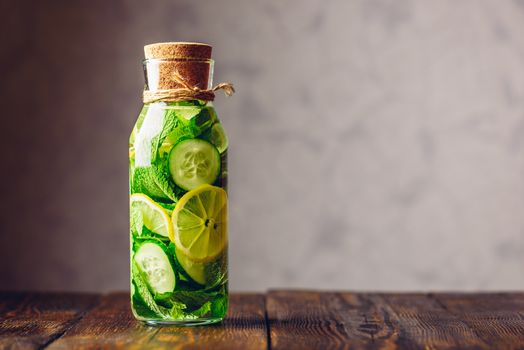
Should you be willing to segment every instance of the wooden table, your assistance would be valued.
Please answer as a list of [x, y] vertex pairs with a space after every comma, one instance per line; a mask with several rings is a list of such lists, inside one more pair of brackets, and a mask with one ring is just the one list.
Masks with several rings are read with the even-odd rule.
[[190, 328], [178, 327], [149, 327], [134, 320], [130, 312], [128, 293], [94, 294], [54, 293], [24, 293], [8, 292], [0, 293], [0, 349], [89, 349], [112, 348], [139, 349], [328, 349], [524, 349], [524, 293], [461, 294], [457, 293], [416, 294], [294, 291], [271, 291], [265, 294], [232, 293], [229, 316], [222, 324]]

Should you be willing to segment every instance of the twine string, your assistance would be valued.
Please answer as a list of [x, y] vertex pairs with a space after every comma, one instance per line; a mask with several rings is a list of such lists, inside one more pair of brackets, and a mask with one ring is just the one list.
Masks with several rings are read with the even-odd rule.
[[196, 86], [190, 86], [180, 74], [175, 71], [173, 77], [176, 83], [183, 86], [182, 88], [150, 91], [151, 90], [144, 90], [143, 95], [143, 102], [148, 103], [164, 101], [168, 102], [177, 101], [187, 101], [196, 99], [206, 101], [213, 101], [215, 98], [215, 91], [223, 90], [226, 96], [231, 96], [235, 91], [232, 83], [228, 82], [219, 83], [210, 89], [201, 89]]

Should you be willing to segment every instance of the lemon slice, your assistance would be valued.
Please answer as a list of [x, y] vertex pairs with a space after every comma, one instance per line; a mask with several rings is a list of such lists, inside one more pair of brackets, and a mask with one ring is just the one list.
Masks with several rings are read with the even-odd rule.
[[170, 222], [169, 216], [164, 208], [157, 204], [150, 198], [143, 194], [134, 194], [130, 196], [131, 206], [131, 216], [135, 218], [134, 222], [140, 222], [148, 229], [153, 232], [166, 237], [172, 240], [173, 238], [173, 228]]
[[224, 249], [227, 243], [227, 194], [222, 188], [209, 185], [202, 185], [197, 188], [186, 193], [177, 203], [173, 211], [172, 218], [174, 233], [174, 243], [177, 249], [183, 252], [187, 258], [195, 262], [207, 262], [215, 259]]

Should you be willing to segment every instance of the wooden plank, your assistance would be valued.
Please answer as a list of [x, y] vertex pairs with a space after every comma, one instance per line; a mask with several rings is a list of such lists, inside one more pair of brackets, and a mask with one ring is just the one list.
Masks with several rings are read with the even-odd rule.
[[305, 291], [269, 291], [267, 298], [267, 312], [270, 331], [270, 344], [272, 349], [395, 349], [400, 332], [397, 325], [383, 305], [372, 300], [365, 294]]
[[386, 309], [398, 325], [400, 332], [397, 342], [398, 349], [466, 349], [470, 348], [479, 349], [491, 349], [468, 325], [458, 318], [447, 311], [436, 301], [426, 294], [416, 293], [397, 293], [393, 294], [378, 294], [370, 298], [373, 300], [383, 300]]
[[235, 293], [230, 296], [230, 306], [228, 315], [221, 324], [208, 326], [192, 327], [164, 327], [159, 329], [150, 342], [151, 347], [155, 349], [212, 349], [216, 350], [225, 349], [233, 350], [240, 349], [264, 350], [268, 348], [266, 323], [265, 316], [265, 299], [263, 294], [239, 294]]
[[270, 329], [270, 345], [275, 349], [446, 349], [467, 348], [486, 349], [490, 348], [463, 322], [445, 310], [434, 300], [423, 294], [340, 293], [333, 292], [271, 291], [267, 298], [267, 310]]
[[149, 340], [159, 329], [147, 326], [135, 320], [130, 309], [130, 300], [129, 293], [120, 292], [122, 293], [114, 293], [103, 296], [98, 306], [87, 314], [61, 337], [49, 345], [48, 349], [69, 349], [73, 348], [78, 349], [123, 348], [129, 349], [145, 347]]
[[267, 334], [265, 322], [264, 296], [260, 294], [232, 294], [230, 298], [230, 308], [228, 316], [221, 324], [208, 326], [194, 327], [179, 327], [173, 326], [151, 327], [135, 320], [130, 312], [129, 293], [115, 293], [103, 297], [101, 303], [72, 328], [61, 337], [50, 345], [48, 349], [98, 349], [103, 348], [148, 349], [263, 349], [267, 349]]
[[447, 310], [461, 319], [481, 338], [493, 349], [524, 349], [524, 293], [486, 293], [476, 294], [448, 293], [446, 294], [435, 294], [431, 296], [436, 300]]
[[[42, 347], [61, 335], [69, 328], [80, 319], [85, 312], [96, 305], [99, 299], [98, 295], [93, 294], [57, 293], [34, 293], [30, 294], [24, 294], [17, 306], [4, 313], [0, 319], [0, 348], [12, 348], [35, 349]], [[17, 298], [12, 293], [9, 298]]]

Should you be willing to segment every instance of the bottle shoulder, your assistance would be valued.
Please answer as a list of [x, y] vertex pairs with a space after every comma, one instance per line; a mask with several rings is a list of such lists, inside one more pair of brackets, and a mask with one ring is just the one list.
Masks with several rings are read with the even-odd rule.
[[171, 104], [160, 102], [162, 103], [153, 103], [144, 105], [138, 117], [129, 139], [129, 146], [135, 148], [148, 147], [146, 148], [156, 147], [162, 144], [169, 145], [173, 145], [184, 139], [199, 138], [206, 140], [215, 138], [218, 133], [221, 139], [226, 139], [225, 133], [218, 118], [217, 114], [213, 105], [209, 103], [203, 105], [187, 104]]
[[216, 110], [212, 103], [198, 104], [175, 102], [171, 103], [160, 102], [156, 103], [144, 104], [135, 122], [132, 134], [136, 133], [145, 127], [149, 130], [153, 125], [158, 126], [153, 129], [158, 129], [160, 124], [171, 124], [175, 123], [186, 124], [199, 128], [204, 128], [209, 125], [210, 126], [215, 123], [220, 123]]

